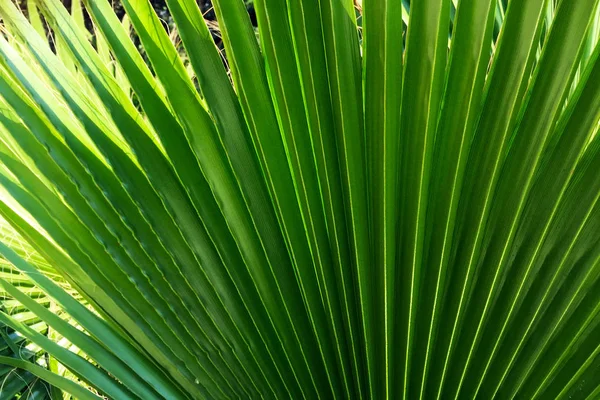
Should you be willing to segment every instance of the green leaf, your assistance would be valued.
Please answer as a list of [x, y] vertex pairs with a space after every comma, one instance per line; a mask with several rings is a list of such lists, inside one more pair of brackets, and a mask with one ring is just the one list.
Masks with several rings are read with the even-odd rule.
[[449, 28], [449, 2], [437, 0], [412, 3], [410, 10], [410, 20], [407, 33], [402, 100], [401, 164], [399, 170], [399, 180], [401, 185], [399, 210], [401, 221], [399, 229], [398, 246], [399, 255], [397, 265], [399, 272], [398, 277], [401, 306], [397, 310], [397, 334], [401, 345], [397, 346], [396, 356], [400, 361], [396, 384], [400, 386], [397, 390], [404, 399], [415, 396], [409, 393], [409, 382], [411, 373], [412, 357], [416, 332], [415, 323], [421, 281], [425, 232], [425, 218], [427, 214], [427, 201], [431, 177], [431, 171], [435, 134], [444, 86], [444, 76], [447, 54], [447, 32]]
[[[108, 398], [281, 398], [320, 399], [596, 398], [599, 392], [600, 297], [600, 90], [599, 1], [515, 0], [379, 0], [213, 0], [214, 12], [192, 0], [122, 0], [118, 16], [109, 0], [76, 0], [67, 8], [53, 0], [27, 0], [25, 13], [10, 0], [0, 0], [4, 34], [0, 40], [0, 241], [0, 317], [6, 325], [0, 332], [0, 351], [12, 357], [0, 369], [0, 378], [9, 381], [0, 397], [45, 398], [46, 381], [80, 397], [90, 396], [89, 388]], [[9, 379], [17, 371], [23, 380]]]
[[394, 349], [398, 344], [395, 338], [396, 290], [397, 277], [396, 264], [398, 250], [396, 246], [397, 219], [398, 215], [396, 205], [399, 201], [398, 172], [400, 165], [401, 114], [402, 92], [402, 46], [397, 46], [402, 40], [402, 9], [394, 5], [393, 1], [365, 1], [363, 5], [363, 44], [364, 48], [363, 65], [366, 153], [366, 160], [369, 192], [370, 224], [372, 255], [372, 263], [377, 267], [373, 279], [376, 290], [375, 298], [370, 305], [371, 318], [366, 322], [369, 326], [369, 335], [374, 346], [373, 353], [377, 367], [372, 369], [370, 378], [376, 387], [385, 387], [385, 391], [375, 396], [394, 396], [397, 377]]
[[32, 363], [4, 356], [0, 356], [0, 364], [8, 365], [26, 370], [54, 385], [60, 388], [66, 392], [85, 400], [96, 400], [101, 398], [72, 381], [50, 372], [44, 368]]

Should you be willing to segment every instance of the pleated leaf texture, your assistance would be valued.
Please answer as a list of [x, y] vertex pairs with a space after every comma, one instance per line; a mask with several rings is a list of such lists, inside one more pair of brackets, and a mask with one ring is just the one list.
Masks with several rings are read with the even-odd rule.
[[[600, 118], [600, 0], [329, 0], [254, 0], [257, 27], [253, 26], [243, 0], [212, 0], [218, 22], [207, 23], [195, 0], [165, 0], [175, 25], [167, 30], [148, 0], [122, 0], [125, 18], [118, 18], [108, 0], [72, 0], [67, 10], [59, 0], [28, 0], [24, 11], [11, 0], [0, 0], [0, 327], [0, 398], [7, 399], [374, 399], [600, 399], [600, 136], [596, 135]], [[215, 46], [215, 35], [221, 35], [223, 48]]]

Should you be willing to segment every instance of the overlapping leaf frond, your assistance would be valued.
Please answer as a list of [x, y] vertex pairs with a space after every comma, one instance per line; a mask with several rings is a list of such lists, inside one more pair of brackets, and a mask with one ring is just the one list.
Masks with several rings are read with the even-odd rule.
[[[55, 398], [61, 394], [55, 387], [50, 387], [28, 368], [19, 368], [24, 365], [54, 373], [60, 376], [68, 375], [68, 371], [64, 370], [37, 342], [30, 339], [30, 335], [22, 333], [26, 330], [32, 335], [50, 337], [62, 346], [76, 352], [80, 351], [61, 335], [51, 329], [37, 310], [42, 308], [48, 310], [68, 322], [72, 320], [70, 316], [60, 311], [51, 298], [30, 279], [28, 275], [16, 268], [4, 257], [0, 262], [0, 296], [1, 300], [0, 315], [0, 359], [4, 360], [0, 372], [0, 398], [5, 399], [22, 398], [26, 399]], [[16, 232], [5, 219], [0, 221], [0, 234], [3, 243], [22, 259], [27, 261], [36, 273], [40, 273], [51, 278], [59, 285], [83, 301], [64, 279], [35, 251], [33, 247]], [[21, 302], [19, 297], [15, 297], [16, 290], [25, 298], [27, 302]]]
[[600, 396], [600, 139], [596, 134], [600, 118], [600, 13], [597, 0], [432, 0], [410, 1], [372, 0], [255, 0], [258, 36], [242, 0], [213, 0], [226, 61], [195, 0], [165, 0], [177, 29], [167, 32], [148, 0], [121, 0], [127, 17], [119, 19], [107, 0], [73, 1], [69, 11], [58, 0], [30, 0], [24, 13], [10, 0], [0, 0], [0, 196], [1, 312], [0, 371], [9, 385], [0, 386], [0, 397], [42, 398], [71, 395], [77, 398], [150, 399], [258, 398], [485, 399], [594, 399]]

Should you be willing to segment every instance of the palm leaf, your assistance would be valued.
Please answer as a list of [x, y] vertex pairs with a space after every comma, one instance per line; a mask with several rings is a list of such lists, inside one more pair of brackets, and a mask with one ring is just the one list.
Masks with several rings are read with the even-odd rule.
[[3, 34], [0, 38], [0, 343], [0, 398], [107, 397], [117, 399], [291, 398], [451, 399], [466, 398], [597, 398], [600, 394], [600, 245], [600, 138], [596, 134], [600, 119], [599, 0], [466, 0], [380, 1], [322, 0], [255, 0], [256, 31], [243, 1], [214, 0], [226, 64], [196, 1], [166, 0], [176, 28], [169, 35], [148, 0], [122, 0], [126, 17], [120, 20], [106, 0], [75, 1], [69, 11], [57, 0], [29, 0], [25, 14], [10, 0], [0, 0]]

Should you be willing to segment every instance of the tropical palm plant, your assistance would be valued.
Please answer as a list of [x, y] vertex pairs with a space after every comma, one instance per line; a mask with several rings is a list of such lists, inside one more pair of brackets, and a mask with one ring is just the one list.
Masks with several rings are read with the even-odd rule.
[[[600, 137], [595, 135], [600, 119], [599, 0], [421, 0], [417, 1], [363, 0], [359, 12], [350, 0], [255, 0], [257, 37], [242, 0], [213, 0], [226, 53], [224, 62], [195, 0], [166, 0], [183, 47], [174, 44], [147, 0], [121, 0], [128, 18], [121, 22], [106, 0], [73, 1], [70, 13], [58, 0], [30, 0], [25, 14], [10, 0], [0, 0], [3, 33], [0, 37], [0, 284], [0, 398], [173, 399], [235, 398], [506, 399], [600, 398]], [[86, 28], [84, 8], [93, 21], [93, 33]]]

